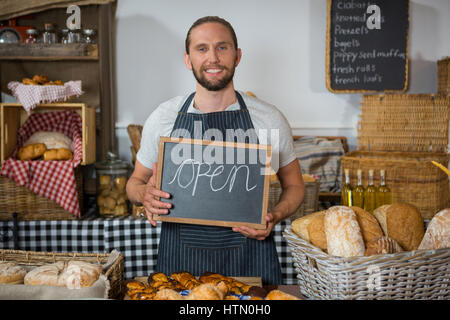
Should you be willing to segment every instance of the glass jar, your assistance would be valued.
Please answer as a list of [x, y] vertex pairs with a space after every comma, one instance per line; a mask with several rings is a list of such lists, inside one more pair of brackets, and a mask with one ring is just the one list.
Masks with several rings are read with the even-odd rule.
[[63, 44], [67, 44], [68, 42], [68, 35], [69, 29], [62, 29], [61, 32], [61, 43]]
[[81, 36], [79, 28], [74, 30], [69, 30], [68, 35], [68, 43], [80, 43], [81, 41]]
[[94, 44], [96, 43], [95, 38], [96, 33], [94, 29], [84, 29], [83, 32], [82, 43], [90, 44]]
[[44, 31], [42, 35], [42, 43], [47, 44], [53, 44], [57, 42], [57, 39], [56, 34], [54, 29], [53, 24], [49, 23], [45, 23], [44, 27]]
[[106, 160], [102, 162], [96, 163], [96, 177], [97, 183], [96, 187], [97, 191], [97, 204], [100, 215], [107, 216], [124, 216], [129, 215], [129, 203], [126, 191], [126, 184], [129, 176], [130, 168], [128, 163], [119, 159], [117, 155], [108, 151]]
[[38, 30], [36, 29], [27, 29], [26, 32], [26, 36], [25, 43], [29, 44], [33, 43], [37, 43], [38, 34]]

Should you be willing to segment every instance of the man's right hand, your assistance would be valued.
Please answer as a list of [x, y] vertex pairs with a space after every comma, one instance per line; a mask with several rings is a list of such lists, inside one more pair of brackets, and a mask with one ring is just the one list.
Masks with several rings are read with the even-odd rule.
[[157, 226], [157, 222], [153, 219], [153, 215], [168, 214], [172, 204], [170, 203], [157, 200], [157, 198], [162, 198], [169, 199], [171, 194], [160, 190], [155, 187], [156, 183], [157, 163], [155, 162], [152, 167], [152, 175], [146, 184], [144, 198], [142, 203], [146, 211], [146, 214], [149, 221], [153, 226]]

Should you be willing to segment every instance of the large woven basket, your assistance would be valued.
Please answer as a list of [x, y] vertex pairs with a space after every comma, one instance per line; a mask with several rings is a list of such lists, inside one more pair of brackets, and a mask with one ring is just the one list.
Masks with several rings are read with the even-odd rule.
[[[97, 264], [105, 264], [108, 260], [110, 254], [104, 253], [67, 253], [45, 252], [40, 252], [17, 250], [8, 250], [0, 249], [0, 261], [5, 261], [14, 262], [21, 265], [30, 266], [40, 266], [46, 264], [54, 263], [60, 261], [64, 261], [77, 260]], [[111, 299], [119, 299], [123, 291], [122, 291], [124, 267], [124, 258], [122, 254], [119, 254], [118, 257], [110, 267], [106, 270], [105, 275], [109, 282], [110, 288], [107, 296]]]
[[[311, 182], [304, 182], [305, 186], [305, 196], [303, 202], [293, 215], [289, 216], [291, 220], [296, 219], [303, 216], [314, 212], [318, 210], [318, 202], [320, 185], [320, 181], [318, 180]], [[282, 192], [281, 186], [279, 182], [272, 182], [269, 189], [268, 212], [278, 203]]]
[[[19, 186], [15, 181], [0, 175], [0, 220], [13, 220], [13, 213], [18, 213], [18, 220], [72, 220], [77, 219], [77, 217], [53, 201], [34, 193], [24, 186]], [[75, 168], [75, 174], [80, 210], [81, 214], [83, 211], [83, 179], [81, 166]]]
[[363, 95], [361, 106], [361, 118], [358, 124], [358, 150], [367, 151], [392, 151], [447, 152], [449, 129], [450, 96], [429, 94], [387, 94], [385, 95]]
[[292, 255], [301, 293], [311, 299], [336, 299], [340, 300], [355, 299], [367, 300], [371, 299], [402, 300], [412, 300], [425, 299], [429, 300], [442, 299], [450, 299], [450, 249], [428, 250], [421, 250], [391, 254], [356, 257], [349, 258], [330, 256], [293, 233], [289, 226], [283, 234], [288, 243]]
[[[449, 178], [444, 172], [431, 163], [432, 160], [436, 161], [447, 167], [448, 163], [449, 155], [445, 153], [417, 152], [406, 152], [352, 151], [341, 157], [342, 172], [346, 169], [350, 169], [350, 178], [352, 185], [356, 185], [357, 177], [356, 178], [357, 169], [361, 169], [366, 178], [370, 169], [374, 169], [374, 182], [376, 186], [379, 185], [380, 178], [379, 171], [383, 168], [386, 172], [386, 183], [391, 190], [393, 202], [405, 202], [415, 205], [420, 211], [424, 219], [430, 219], [440, 210], [448, 207], [450, 198], [449, 183]], [[367, 179], [363, 179], [363, 185], [367, 187]]]
[[445, 58], [437, 61], [438, 77], [438, 93], [449, 94], [450, 94], [450, 56]]

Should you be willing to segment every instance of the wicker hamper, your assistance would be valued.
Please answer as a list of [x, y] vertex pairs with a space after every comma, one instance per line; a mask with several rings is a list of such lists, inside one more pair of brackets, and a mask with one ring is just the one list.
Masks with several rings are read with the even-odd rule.
[[[108, 253], [66, 253], [44, 252], [40, 252], [16, 250], [8, 250], [0, 249], [0, 261], [7, 261], [17, 263], [21, 265], [39, 266], [41, 265], [53, 263], [60, 261], [78, 260], [96, 264], [105, 264], [110, 256]], [[119, 254], [118, 257], [111, 266], [109, 266], [105, 272], [105, 275], [109, 281], [110, 287], [109, 293], [108, 295], [110, 299], [117, 299], [121, 297], [123, 280], [124, 264], [124, 258], [122, 254]]]
[[421, 250], [391, 254], [355, 257], [348, 258], [331, 256], [325, 253], [318, 248], [300, 238], [288, 226], [283, 234], [288, 243], [293, 258], [301, 293], [311, 299], [359, 299], [412, 300], [425, 299], [429, 300], [442, 299], [450, 299], [450, 248], [435, 250]]
[[358, 150], [371, 151], [393, 151], [446, 152], [448, 147], [449, 129], [450, 96], [445, 95], [423, 94], [385, 94], [380, 95], [363, 95], [361, 106], [361, 118], [358, 124], [357, 132], [358, 142]]
[[438, 61], [437, 60], [438, 78], [438, 93], [449, 94], [450, 94], [450, 57], [447, 57]]
[[[437, 161], [447, 167], [449, 155], [445, 153], [417, 152], [352, 151], [341, 157], [341, 161], [342, 169], [350, 168], [350, 177], [352, 185], [356, 185], [356, 177], [357, 169], [362, 169], [363, 173], [366, 177], [369, 169], [374, 169], [374, 184], [379, 186], [379, 171], [382, 169], [386, 170], [386, 183], [391, 190], [393, 202], [405, 202], [415, 205], [420, 211], [424, 219], [430, 219], [440, 210], [448, 207], [450, 197], [448, 176], [441, 170], [431, 163], [432, 160]], [[363, 179], [363, 183], [366, 188], [367, 185], [367, 179]]]
[[[291, 220], [296, 219], [310, 213], [314, 212], [318, 210], [318, 202], [320, 185], [320, 181], [317, 180], [313, 182], [304, 182], [305, 186], [305, 194], [304, 201], [296, 211], [290, 218]], [[270, 185], [269, 191], [268, 212], [278, 203], [282, 190], [279, 182], [272, 182]]]
[[[77, 217], [60, 206], [60, 205], [53, 201], [34, 193], [24, 186], [19, 186], [15, 181], [0, 175], [0, 220], [13, 220], [13, 213], [18, 213], [18, 220], [73, 220]], [[83, 182], [82, 169], [80, 166], [75, 169], [75, 174], [80, 210], [81, 214], [83, 211]]]

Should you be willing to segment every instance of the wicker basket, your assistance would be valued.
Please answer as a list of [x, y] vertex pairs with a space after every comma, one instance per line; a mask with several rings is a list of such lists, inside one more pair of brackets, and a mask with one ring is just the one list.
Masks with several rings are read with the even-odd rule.
[[438, 76], [438, 93], [449, 94], [450, 94], [450, 57], [445, 57], [447, 58], [442, 59], [437, 62]]
[[[342, 173], [346, 168], [350, 169], [350, 179], [352, 185], [356, 185], [357, 176], [356, 178], [357, 169], [361, 169], [366, 177], [369, 169], [374, 169], [374, 184], [379, 185], [380, 178], [379, 171], [383, 168], [386, 172], [386, 183], [391, 190], [393, 202], [405, 202], [415, 205], [420, 211], [424, 219], [430, 219], [440, 210], [448, 207], [450, 198], [449, 185], [449, 178], [444, 172], [431, 163], [432, 160], [437, 161], [447, 167], [449, 155], [444, 153], [396, 152], [384, 152], [352, 151], [341, 157]], [[363, 179], [363, 185], [367, 188], [367, 179]]]
[[288, 243], [293, 258], [301, 293], [311, 299], [365, 299], [408, 300], [425, 299], [429, 300], [442, 299], [450, 299], [450, 248], [435, 250], [422, 250], [389, 254], [346, 258], [331, 256], [295, 235], [289, 226], [283, 234]]
[[[60, 261], [78, 260], [98, 264], [105, 264], [108, 260], [110, 254], [102, 253], [66, 253], [44, 252], [40, 252], [16, 250], [6, 250], [0, 249], [0, 261], [8, 261], [17, 263], [23, 265], [39, 266]], [[109, 281], [110, 287], [108, 297], [112, 299], [119, 299], [123, 291], [122, 289], [124, 268], [124, 257], [120, 253], [118, 257], [114, 262], [106, 271], [105, 275]]]
[[[290, 219], [293, 220], [301, 217], [307, 214], [309, 214], [318, 210], [318, 200], [319, 196], [320, 182], [317, 180], [313, 182], [304, 182], [305, 186], [305, 197], [303, 202], [294, 214], [290, 216]], [[281, 186], [279, 182], [272, 182], [270, 185], [269, 192], [268, 211], [270, 211], [278, 202], [281, 196], [282, 190]]]
[[447, 152], [449, 129], [450, 96], [444, 95], [422, 94], [390, 94], [388, 95], [364, 95], [361, 105], [361, 118], [358, 124], [358, 150], [367, 151], [398, 151]]
[[[13, 213], [18, 213], [18, 220], [73, 220], [77, 219], [76, 216], [64, 209], [58, 204], [51, 200], [34, 193], [24, 186], [19, 186], [15, 181], [0, 175], [0, 220], [13, 220]], [[83, 182], [82, 169], [80, 166], [75, 169], [75, 174], [80, 210], [81, 214], [83, 211]]]

